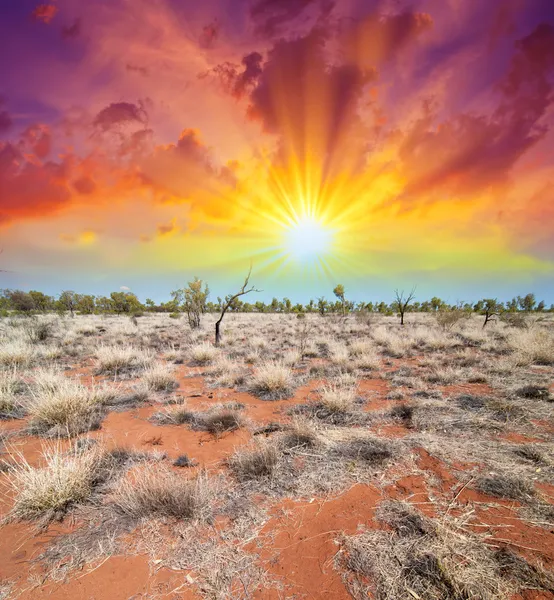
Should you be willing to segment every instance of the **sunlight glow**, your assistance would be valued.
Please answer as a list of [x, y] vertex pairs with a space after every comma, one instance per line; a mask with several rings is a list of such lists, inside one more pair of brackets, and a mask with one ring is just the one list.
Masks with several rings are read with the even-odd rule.
[[306, 264], [322, 261], [330, 252], [333, 244], [333, 232], [317, 220], [311, 217], [303, 217], [293, 223], [287, 230], [285, 236], [285, 244], [288, 255], [295, 260], [301, 263]]

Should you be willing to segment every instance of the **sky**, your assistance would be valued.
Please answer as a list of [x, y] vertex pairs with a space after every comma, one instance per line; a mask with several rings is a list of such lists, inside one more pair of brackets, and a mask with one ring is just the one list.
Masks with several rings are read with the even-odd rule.
[[391, 299], [395, 290], [416, 288], [419, 299], [436, 295], [451, 302], [488, 297], [508, 298], [531, 291], [554, 303], [554, 5], [552, 0], [101, 0], [49, 0], [0, 0], [0, 270], [0, 288], [38, 289], [54, 295], [65, 289], [100, 295], [124, 288], [161, 302], [195, 275], [209, 283], [213, 297], [236, 291], [252, 264], [252, 282], [263, 291], [256, 299], [287, 296], [296, 302], [327, 295], [342, 282], [350, 299]]

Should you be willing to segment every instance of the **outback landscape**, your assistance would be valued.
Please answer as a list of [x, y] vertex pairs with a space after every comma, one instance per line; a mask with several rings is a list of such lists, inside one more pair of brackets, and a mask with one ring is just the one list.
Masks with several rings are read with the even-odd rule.
[[542, 599], [554, 598], [554, 528], [553, 435], [554, 320], [550, 313], [518, 315], [517, 323], [495, 319], [484, 328], [482, 315], [449, 316], [407, 312], [404, 327], [398, 318], [360, 311], [349, 314], [228, 314], [223, 322], [221, 344], [214, 346], [214, 314], [203, 315], [198, 329], [167, 314], [146, 313], [140, 318], [116, 315], [8, 317], [0, 322], [0, 390], [2, 458], [1, 598], [134, 598], [211, 598]]
[[554, 0], [0, 0], [0, 600], [554, 600]]

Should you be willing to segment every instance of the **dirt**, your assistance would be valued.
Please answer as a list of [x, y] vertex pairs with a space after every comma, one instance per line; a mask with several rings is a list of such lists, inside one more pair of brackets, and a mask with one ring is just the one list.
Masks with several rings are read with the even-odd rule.
[[271, 544], [265, 543], [261, 550], [252, 545], [260, 554], [261, 563], [281, 584], [283, 589], [264, 590], [257, 593], [256, 598], [297, 598], [345, 600], [351, 598], [344, 585], [340, 573], [332, 567], [339, 547], [336, 541], [342, 535], [349, 535], [371, 527], [375, 508], [382, 498], [381, 493], [375, 488], [363, 485], [356, 485], [339, 497], [326, 501], [318, 498], [308, 502], [285, 501], [274, 508], [274, 516], [262, 530], [261, 536], [271, 538]]
[[[351, 598], [343, 582], [341, 572], [334, 567], [341, 535], [351, 535], [377, 526], [373, 519], [376, 507], [385, 498], [408, 501], [429, 517], [439, 516], [439, 508], [453, 504], [453, 515], [472, 510], [467, 527], [487, 537], [487, 543], [507, 546], [533, 562], [538, 558], [551, 570], [554, 566], [554, 530], [523, 520], [518, 502], [485, 495], [462, 482], [460, 472], [475, 469], [478, 465], [461, 461], [447, 464], [421, 447], [412, 447], [415, 471], [395, 473], [395, 482], [382, 488], [357, 484], [336, 497], [298, 500], [257, 498], [268, 507], [270, 516], [257, 539], [247, 546], [247, 551], [259, 556], [258, 563], [275, 581], [269, 588], [256, 592], [255, 597], [261, 599], [295, 598], [344, 600]], [[153, 414], [163, 408], [159, 403], [107, 414], [100, 429], [86, 436], [103, 440], [108, 448], [121, 447], [163, 452], [172, 460], [184, 453], [209, 470], [224, 470], [224, 460], [251, 441], [253, 428], [271, 422], [290, 422], [288, 411], [293, 405], [316, 399], [321, 380], [312, 380], [296, 389], [292, 398], [273, 402], [262, 400], [246, 392], [227, 388], [211, 388], [201, 374], [206, 369], [183, 366], [175, 371], [179, 384], [174, 393], [195, 410], [205, 410], [214, 404], [234, 402], [244, 405], [243, 413], [252, 426], [218, 436], [192, 430], [186, 425], [157, 425], [150, 421]], [[109, 557], [73, 575], [64, 583], [51, 582], [35, 561], [56, 536], [70, 532], [75, 525], [69, 515], [62, 524], [56, 523], [38, 535], [30, 523], [5, 523], [0, 538], [0, 581], [10, 583], [20, 599], [49, 598], [60, 600], [116, 600], [165, 598], [171, 600], [185, 600], [203, 597], [186, 578], [186, 572], [157, 568], [148, 556], [128, 554]], [[24, 435], [25, 420], [0, 422], [0, 430], [12, 434], [6, 442], [8, 449], [20, 452], [32, 465], [37, 465], [47, 440]], [[385, 399], [390, 390], [388, 380], [377, 378], [361, 380], [359, 392], [367, 400], [366, 411], [383, 411], [399, 403]], [[411, 435], [414, 431], [399, 423], [382, 422], [370, 425], [369, 431], [386, 438], [399, 439]], [[486, 383], [441, 387], [445, 395], [473, 394], [491, 396], [492, 390]], [[512, 443], [530, 443], [544, 440], [512, 431], [498, 437]], [[513, 600], [552, 600], [553, 594], [527, 591]], [[554, 504], [554, 486], [539, 482], [536, 487], [546, 501]], [[90, 367], [67, 371], [71, 375], [90, 380]], [[541, 432], [554, 431], [550, 421], [536, 421]], [[391, 362], [394, 367], [417, 363], [418, 359]], [[0, 504], [4, 513], [10, 508], [9, 496], [4, 496]], [[472, 473], [463, 473], [466, 483]]]

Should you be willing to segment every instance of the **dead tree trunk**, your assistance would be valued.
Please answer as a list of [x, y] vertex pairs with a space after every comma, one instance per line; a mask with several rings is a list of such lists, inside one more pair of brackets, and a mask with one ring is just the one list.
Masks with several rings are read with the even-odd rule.
[[262, 291], [257, 289], [253, 286], [249, 288], [248, 287], [249, 280], [251, 275], [252, 267], [251, 267], [239, 292], [231, 296], [227, 296], [222, 304], [220, 317], [215, 324], [215, 345], [219, 347], [221, 340], [221, 334], [220, 327], [226, 312], [232, 305], [235, 300], [242, 296], [254, 291], [258, 292]]

